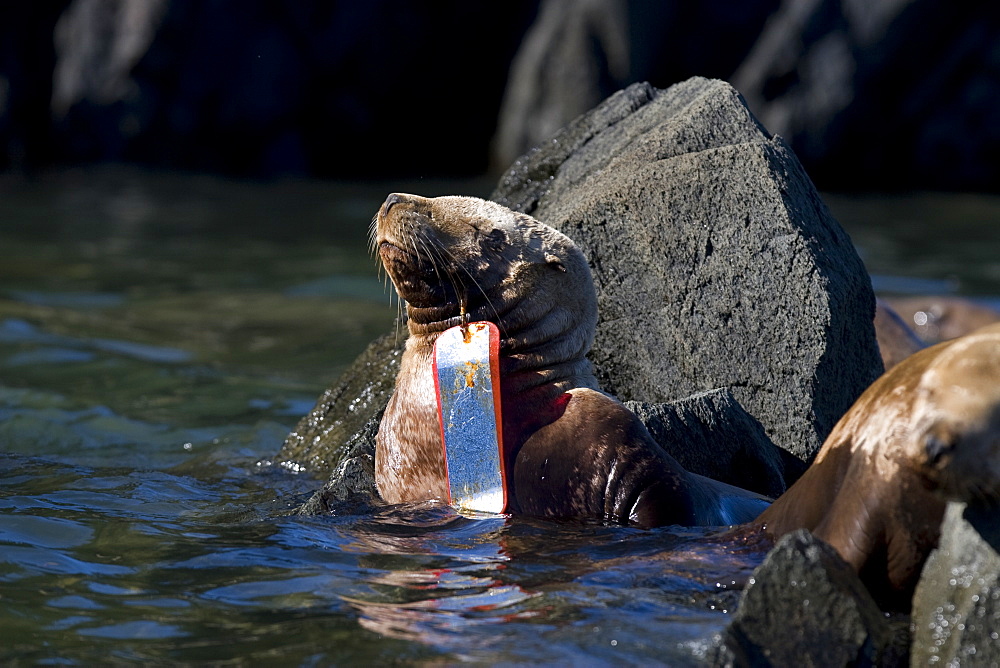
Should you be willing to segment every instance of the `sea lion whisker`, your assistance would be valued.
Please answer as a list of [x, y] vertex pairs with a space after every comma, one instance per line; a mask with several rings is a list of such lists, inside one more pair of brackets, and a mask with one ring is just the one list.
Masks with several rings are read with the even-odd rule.
[[[444, 283], [439, 268], [439, 263], [433, 251], [433, 245], [429, 246], [424, 236], [421, 236], [416, 239], [424, 250], [424, 256], [431, 261], [430, 262], [439, 283]], [[446, 268], [445, 270], [446, 274], [448, 273]]]
[[377, 237], [378, 215], [377, 213], [372, 219], [368, 227], [368, 244], [370, 253], [374, 256], [377, 252]]
[[[422, 238], [422, 244], [425, 240], [428, 254], [436, 271], [439, 264], [444, 271], [448, 281], [452, 288], [459, 302], [460, 310], [463, 315], [467, 313], [468, 293], [467, 287], [458, 274], [452, 270], [453, 265], [461, 267], [456, 258], [433, 237], [425, 234]], [[447, 252], [453, 262], [448, 262], [444, 256]], [[439, 282], [441, 279], [440, 274], [438, 274]]]
[[453, 265], [466, 274], [478, 290], [480, 294], [482, 294], [486, 304], [493, 313], [494, 321], [498, 326], [505, 339], [509, 337], [500, 314], [493, 302], [488, 293], [475, 278], [469, 269], [459, 262], [452, 252], [442, 246], [438, 246], [442, 253], [449, 255], [453, 261]]
[[406, 232], [405, 241], [408, 241], [413, 252], [413, 256], [419, 259], [421, 256], [416, 244], [417, 237], [418, 235], [411, 229], [407, 229]]

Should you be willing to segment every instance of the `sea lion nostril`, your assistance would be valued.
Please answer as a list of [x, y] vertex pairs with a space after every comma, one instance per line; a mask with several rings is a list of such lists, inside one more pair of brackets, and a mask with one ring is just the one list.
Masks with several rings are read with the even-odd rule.
[[403, 201], [403, 197], [397, 193], [393, 193], [388, 196], [383, 205], [382, 210], [383, 215], [387, 214], [391, 207], [395, 204], [399, 203]]

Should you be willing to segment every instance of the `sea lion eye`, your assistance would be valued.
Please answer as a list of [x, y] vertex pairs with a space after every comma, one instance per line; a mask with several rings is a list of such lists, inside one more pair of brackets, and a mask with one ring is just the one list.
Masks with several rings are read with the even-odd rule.
[[932, 466], [945, 464], [944, 459], [955, 449], [955, 443], [934, 434], [928, 434], [924, 440], [925, 451], [929, 462]]

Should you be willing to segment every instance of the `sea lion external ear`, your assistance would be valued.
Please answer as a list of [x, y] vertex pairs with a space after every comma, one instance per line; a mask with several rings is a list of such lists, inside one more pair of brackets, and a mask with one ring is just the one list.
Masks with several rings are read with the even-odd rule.
[[546, 253], [545, 258], [546, 262], [549, 266], [562, 272], [566, 272], [566, 267], [558, 257], [552, 254]]
[[508, 242], [507, 235], [500, 229], [493, 229], [486, 237], [487, 246], [492, 250], [496, 252], [500, 252]]

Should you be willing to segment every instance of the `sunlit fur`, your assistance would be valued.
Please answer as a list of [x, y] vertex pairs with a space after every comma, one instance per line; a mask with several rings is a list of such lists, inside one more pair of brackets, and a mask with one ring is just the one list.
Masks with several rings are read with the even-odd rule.
[[925, 371], [917, 388], [914, 414], [919, 417], [912, 426], [912, 433], [906, 441], [912, 452], [907, 461], [921, 462], [920, 471], [935, 489], [947, 498], [972, 503], [996, 503], [1000, 498], [1000, 326], [992, 326], [946, 345], [936, 360]]
[[866, 391], [836, 425], [807, 472], [754, 523], [775, 538], [803, 527], [834, 546], [845, 560], [861, 573], [870, 587], [888, 589], [907, 597], [929, 552], [937, 543], [946, 500], [995, 505], [1000, 501], [1000, 325], [992, 325], [958, 339], [917, 352], [888, 371]]

